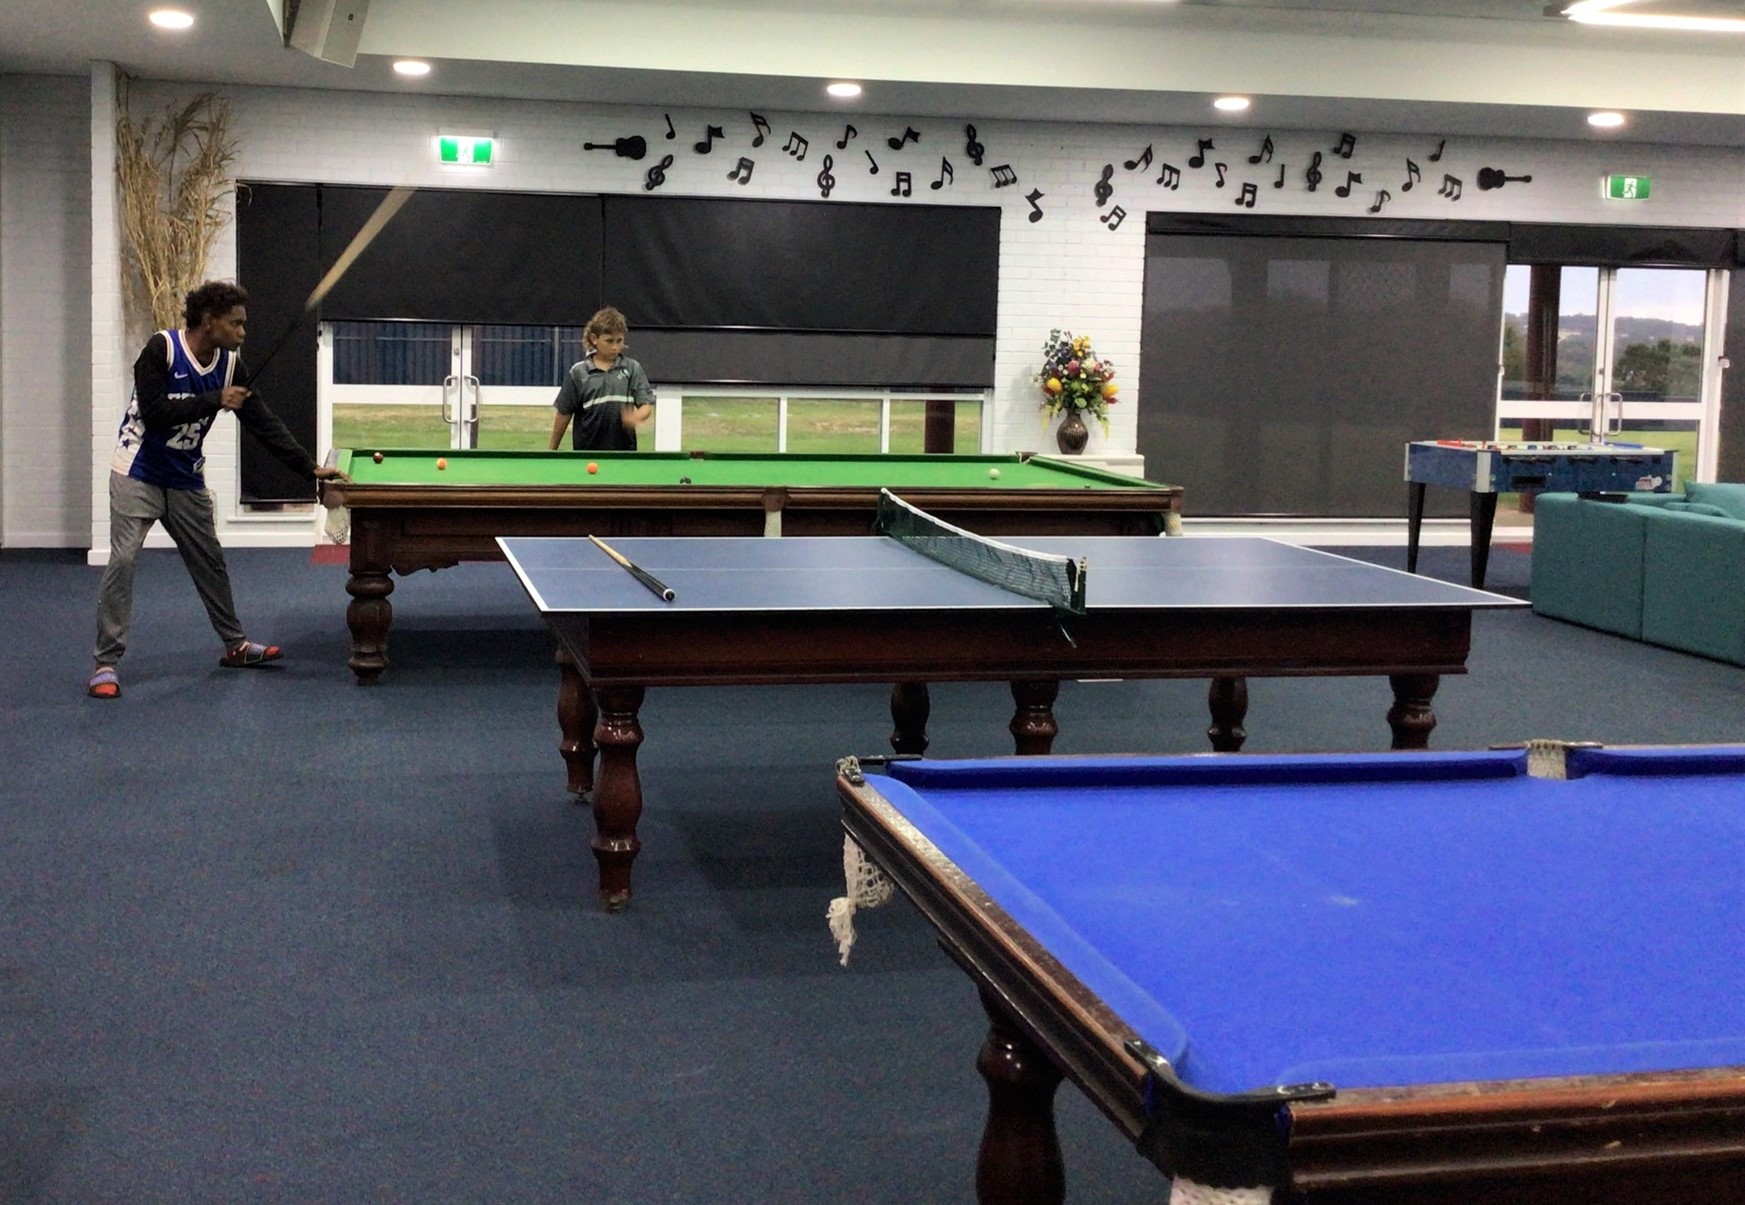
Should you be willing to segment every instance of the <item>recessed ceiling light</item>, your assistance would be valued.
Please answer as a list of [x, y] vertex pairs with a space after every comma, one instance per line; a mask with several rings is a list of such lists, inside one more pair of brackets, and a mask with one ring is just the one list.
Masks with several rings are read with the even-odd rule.
[[150, 12], [148, 19], [154, 25], [162, 29], [179, 30], [190, 28], [194, 23], [193, 15], [184, 11], [172, 9], [160, 9]]
[[393, 70], [399, 75], [411, 77], [419, 77], [429, 74], [431, 70], [430, 64], [424, 61], [407, 59], [394, 61]]
[[840, 98], [851, 98], [859, 96], [862, 92], [862, 86], [853, 82], [832, 82], [825, 89], [830, 96]]
[[[1635, 0], [1580, 0], [1562, 9], [1562, 15], [1575, 22], [1594, 25], [1693, 32], [1745, 32], [1745, 19], [1672, 14], [1654, 15], [1610, 11]], [[1547, 10], [1548, 16], [1555, 10]]]
[[1597, 128], [1614, 128], [1623, 126], [1626, 119], [1622, 113], [1610, 111], [1589, 113], [1587, 120], [1588, 124]]
[[1247, 110], [1251, 104], [1250, 98], [1239, 96], [1223, 96], [1214, 100], [1213, 104], [1216, 109], [1227, 112], [1239, 112]]

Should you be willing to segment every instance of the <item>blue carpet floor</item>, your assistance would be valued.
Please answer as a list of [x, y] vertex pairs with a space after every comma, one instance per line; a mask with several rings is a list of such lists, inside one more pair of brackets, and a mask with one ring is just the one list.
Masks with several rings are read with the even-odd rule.
[[[85, 699], [97, 575], [79, 555], [0, 553], [0, 1137], [0, 1202], [968, 1202], [985, 1097], [972, 1063], [985, 1029], [973, 989], [905, 904], [864, 916], [853, 965], [839, 968], [822, 914], [840, 885], [840, 833], [831, 766], [842, 754], [883, 752], [890, 724], [884, 687], [650, 690], [640, 759], [647, 801], [633, 908], [608, 917], [593, 902], [592, 817], [564, 794], [549, 638], [504, 566], [474, 565], [398, 580], [389, 674], [379, 689], [356, 688], [346, 667], [344, 568], [310, 563], [308, 552], [233, 551], [238, 604], [251, 636], [286, 646], [280, 668], [228, 671], [175, 554], [146, 553], [120, 701]], [[1452, 750], [1547, 736], [1626, 742], [1739, 740], [1745, 671], [1539, 618], [1525, 611], [1477, 615], [1469, 675], [1443, 680], [1433, 746]], [[1207, 720], [1204, 682], [1067, 683], [1058, 705], [1060, 752], [1202, 751]], [[1247, 746], [1259, 751], [1385, 748], [1385, 681], [1253, 680]], [[1069, 1084], [1058, 1099], [1072, 1202], [1160, 1200], [1158, 1177]], [[948, 757], [1008, 753], [1009, 695], [996, 683], [935, 686], [931, 751]], [[1492, 589], [1525, 595], [1527, 556], [1501, 549], [1492, 557]], [[1462, 581], [1465, 550], [1426, 549], [1424, 569]], [[1349, 555], [1403, 565], [1403, 549], [1350, 549]]]

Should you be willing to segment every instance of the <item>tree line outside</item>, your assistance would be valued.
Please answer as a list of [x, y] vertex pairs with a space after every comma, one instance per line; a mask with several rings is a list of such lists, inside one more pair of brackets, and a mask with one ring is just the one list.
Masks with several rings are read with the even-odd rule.
[[[1618, 319], [1615, 329], [1614, 389], [1641, 400], [1664, 399], [1695, 400], [1699, 396], [1702, 368], [1702, 341], [1700, 328], [1659, 319]], [[1592, 389], [1595, 329], [1592, 314], [1560, 317], [1555, 386], [1557, 394], [1577, 395]], [[1525, 315], [1506, 314], [1503, 336], [1503, 373], [1505, 393], [1519, 397], [1525, 383]]]

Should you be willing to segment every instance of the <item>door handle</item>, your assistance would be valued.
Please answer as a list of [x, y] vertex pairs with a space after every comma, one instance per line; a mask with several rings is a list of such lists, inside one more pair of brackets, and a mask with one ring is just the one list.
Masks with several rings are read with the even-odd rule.
[[444, 378], [442, 385], [442, 417], [445, 424], [452, 425], [454, 421], [454, 408], [451, 400], [457, 385], [458, 379], [455, 375], [451, 374]]

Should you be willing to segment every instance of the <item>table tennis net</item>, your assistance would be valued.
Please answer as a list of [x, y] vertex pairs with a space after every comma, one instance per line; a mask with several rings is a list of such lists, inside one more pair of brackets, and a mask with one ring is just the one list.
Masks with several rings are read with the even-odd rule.
[[908, 548], [957, 571], [1022, 596], [1044, 602], [1065, 613], [1085, 614], [1085, 561], [1022, 549], [971, 533], [923, 511], [882, 489], [874, 526], [875, 533], [893, 538]]

